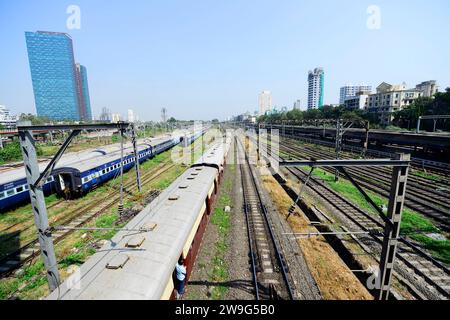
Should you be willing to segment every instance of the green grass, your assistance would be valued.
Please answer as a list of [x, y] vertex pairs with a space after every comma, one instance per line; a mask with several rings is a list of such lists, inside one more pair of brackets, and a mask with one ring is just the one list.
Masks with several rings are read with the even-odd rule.
[[[226, 261], [226, 254], [229, 248], [227, 241], [231, 225], [231, 221], [230, 214], [224, 211], [225, 206], [232, 206], [232, 200], [230, 195], [233, 187], [233, 175], [231, 175], [226, 179], [225, 179], [221, 188], [220, 196], [217, 202], [210, 222], [217, 227], [219, 238], [215, 245], [215, 254], [212, 260], [212, 271], [210, 275], [210, 280], [214, 282], [226, 282], [229, 278], [229, 274], [228, 265]], [[211, 296], [212, 300], [223, 300], [228, 290], [228, 286], [217, 285], [212, 289]], [[229, 168], [232, 174], [235, 169], [235, 165], [230, 165]]]
[[[28, 282], [24, 290], [32, 289], [39, 285], [39, 281], [41, 281], [42, 276], [38, 276], [44, 271], [44, 266], [43, 262], [39, 261], [30, 266], [25, 268], [15, 277], [0, 281], [0, 300], [6, 299], [19, 289], [20, 285], [25, 282]], [[44, 282], [46, 281], [46, 277], [44, 275]]]
[[[430, 251], [433, 256], [447, 263], [450, 263], [450, 240], [435, 240], [422, 233], [441, 233], [441, 231], [435, 226], [431, 220], [416, 212], [404, 207], [402, 218], [401, 229], [400, 234], [409, 236]], [[323, 180], [335, 191], [343, 196], [362, 209], [375, 215], [378, 212], [372, 207], [352, 184], [342, 178], [337, 182], [334, 181], [334, 175], [316, 167], [313, 174]], [[378, 206], [385, 205], [387, 208], [388, 200], [366, 190], [366, 192]]]
[[440, 177], [426, 172], [414, 170], [411, 170], [412, 174], [415, 176], [421, 177], [432, 181], [440, 181], [441, 179]]

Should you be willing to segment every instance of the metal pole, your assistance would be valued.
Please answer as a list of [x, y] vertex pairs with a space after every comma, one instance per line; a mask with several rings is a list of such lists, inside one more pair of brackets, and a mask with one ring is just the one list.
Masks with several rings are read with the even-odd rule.
[[132, 140], [135, 158], [135, 162], [136, 178], [138, 189], [139, 192], [141, 192], [141, 182], [140, 171], [139, 156], [138, 152], [136, 139], [135, 128], [134, 124], [132, 124], [131, 127]]
[[[336, 159], [340, 159], [341, 145], [342, 143], [341, 138], [342, 140], [341, 127], [341, 123], [340, 119], [337, 119], [336, 126], [336, 138], [335, 145]], [[336, 168], [335, 170], [335, 181], [338, 181], [339, 179], [339, 172]]]
[[363, 148], [363, 157], [365, 158], [368, 148], [368, 141], [369, 137], [370, 123], [367, 121], [365, 124], [365, 140]]
[[124, 154], [124, 147], [123, 143], [124, 139], [124, 135], [123, 128], [120, 129], [121, 139], [121, 169], [120, 173], [121, 177], [120, 186], [120, 197], [119, 201], [118, 210], [119, 216], [122, 216], [123, 212], [123, 174], [124, 158], [123, 160]]
[[51, 232], [49, 227], [47, 209], [45, 203], [45, 199], [42, 185], [36, 183], [40, 176], [38, 163], [32, 131], [19, 131], [21, 149], [24, 161], [25, 168], [28, 187], [31, 200], [31, 205], [38, 234], [38, 238], [40, 246], [41, 254], [47, 273], [48, 284], [51, 291], [55, 290], [59, 285], [60, 280]]
[[[391, 281], [395, 260], [397, 246], [400, 229], [407, 180], [409, 167], [409, 166], [397, 167], [393, 167], [391, 186], [388, 208], [387, 217], [391, 223], [385, 225], [384, 237], [380, 261], [380, 265], [379, 282], [380, 288], [378, 299], [381, 300], [388, 300], [391, 285]], [[396, 156], [401, 160], [410, 161], [410, 154], [401, 154]]]
[[420, 131], [420, 126], [421, 118], [423, 117], [419, 116], [418, 118], [416, 132], [417, 133], [421, 132]]

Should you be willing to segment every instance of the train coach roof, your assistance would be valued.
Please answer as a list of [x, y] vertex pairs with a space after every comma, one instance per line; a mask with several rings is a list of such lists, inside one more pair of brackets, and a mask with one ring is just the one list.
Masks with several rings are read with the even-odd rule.
[[[200, 213], [205, 207], [205, 200], [217, 174], [217, 169], [205, 167], [203, 168], [190, 168], [177, 179], [150, 204], [123, 228], [129, 231], [120, 231], [105, 245], [85, 263], [80, 267], [79, 271], [72, 275], [56, 290], [49, 295], [46, 299], [76, 299], [87, 300], [94, 299], [98, 300], [115, 299], [160, 299], [172, 274], [179, 257]], [[136, 236], [144, 239], [140, 247], [133, 249], [125, 245]], [[153, 231], [139, 232], [134, 231], [153, 223], [157, 225]], [[124, 263], [120, 268], [110, 269], [105, 266], [115, 263]]]
[[[63, 155], [56, 165], [55, 169], [66, 167], [80, 167], [82, 163], [84, 168], [92, 167], [92, 163], [98, 163], [100, 165], [109, 161], [103, 161], [104, 158], [110, 159], [118, 153], [120, 154], [120, 143], [116, 143], [99, 148], [95, 148], [76, 152], [71, 152]], [[3, 171], [0, 175], [0, 185], [26, 178], [25, 171], [23, 166], [9, 170]], [[154, 146], [158, 144], [171, 139], [169, 136], [168, 136], [149, 139], [138, 139], [139, 150], [145, 149], [140, 146], [142, 145], [150, 145]], [[132, 145], [130, 141], [124, 144], [125, 154], [132, 152]], [[39, 168], [41, 172], [45, 169], [49, 161], [44, 161], [39, 163]]]
[[223, 164], [223, 160], [228, 151], [230, 144], [230, 142], [228, 138], [225, 142], [226, 143], [220, 142], [216, 143], [211, 146], [208, 150], [208, 151], [203, 154], [192, 166], [195, 167], [195, 166], [208, 165], [221, 166], [219, 165]]

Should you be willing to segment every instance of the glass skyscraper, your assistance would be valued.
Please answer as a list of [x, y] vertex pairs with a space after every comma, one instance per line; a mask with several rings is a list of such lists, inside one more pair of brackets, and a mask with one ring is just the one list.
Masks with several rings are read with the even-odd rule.
[[39, 32], [25, 32], [32, 81], [36, 107], [38, 116], [47, 117], [54, 120], [92, 120], [90, 105], [86, 68], [80, 65], [76, 65], [74, 57], [72, 39], [67, 33], [37, 31]]

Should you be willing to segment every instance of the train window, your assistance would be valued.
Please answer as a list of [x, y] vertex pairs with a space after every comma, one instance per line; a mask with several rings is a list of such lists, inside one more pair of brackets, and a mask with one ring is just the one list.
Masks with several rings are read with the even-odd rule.
[[24, 186], [25, 190], [28, 190], [30, 188], [28, 187], [30, 186], [26, 185]]
[[107, 172], [104, 170], [102, 170], [102, 174], [105, 174]]
[[13, 189], [8, 190], [6, 192], [7, 196], [11, 196], [15, 194], [15, 190]]
[[4, 192], [0, 192], [0, 199], [3, 199], [5, 197], [5, 193]]
[[18, 187], [16, 189], [16, 193], [22, 192], [24, 190], [23, 186]]

